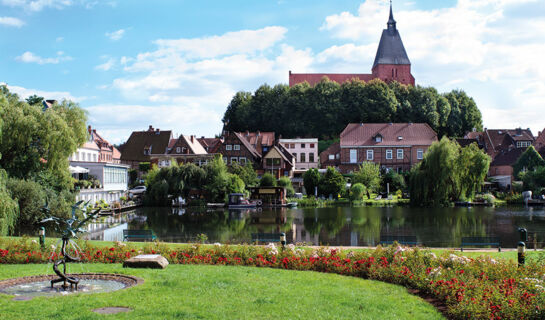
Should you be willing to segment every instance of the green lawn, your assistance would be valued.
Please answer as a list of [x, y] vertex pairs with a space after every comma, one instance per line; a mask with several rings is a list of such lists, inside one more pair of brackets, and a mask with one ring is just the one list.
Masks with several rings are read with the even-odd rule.
[[[82, 294], [51, 298], [38, 298], [28, 301], [13, 301], [11, 296], [0, 294], [0, 307], [2, 319], [185, 319], [444, 319], [436, 309], [419, 298], [409, 294], [403, 287], [379, 282], [330, 274], [261, 268], [223, 266], [169, 265], [166, 270], [136, 269], [124, 269], [118, 264], [77, 264], [69, 266], [71, 272], [103, 272], [135, 275], [144, 279], [144, 284], [115, 292], [99, 294]], [[1, 265], [0, 270], [0, 279], [39, 274], [51, 273], [51, 265]], [[135, 311], [114, 315], [102, 315], [91, 313], [92, 309], [109, 306], [127, 306]]]

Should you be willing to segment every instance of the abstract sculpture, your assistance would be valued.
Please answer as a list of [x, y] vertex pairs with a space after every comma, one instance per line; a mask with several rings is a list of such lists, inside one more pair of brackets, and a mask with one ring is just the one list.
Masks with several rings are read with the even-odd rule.
[[[75, 248], [76, 246], [71, 239], [73, 238], [77, 238], [77, 233], [86, 231], [82, 229], [82, 228], [85, 223], [97, 217], [98, 213], [100, 212], [100, 208], [87, 215], [85, 212], [88, 202], [83, 205], [83, 201], [80, 201], [72, 206], [72, 214], [71, 218], [65, 219], [51, 216], [41, 221], [41, 223], [45, 223], [51, 221], [55, 222], [55, 227], [58, 232], [62, 234], [61, 259], [54, 262], [53, 267], [54, 272], [60, 277], [57, 279], [51, 280], [51, 288], [56, 283], [63, 282], [62, 287], [65, 291], [69, 285], [71, 289], [75, 287], [76, 292], [78, 289], [79, 278], [68, 276], [66, 274], [66, 263], [81, 261], [77, 249], [76, 250], [76, 256], [71, 256], [67, 251], [68, 244], [71, 243]], [[76, 214], [80, 210], [84, 218], [85, 219], [79, 221]], [[43, 208], [46, 213], [50, 213], [50, 212], [47, 206]], [[63, 271], [59, 271], [59, 265], [63, 264]]]

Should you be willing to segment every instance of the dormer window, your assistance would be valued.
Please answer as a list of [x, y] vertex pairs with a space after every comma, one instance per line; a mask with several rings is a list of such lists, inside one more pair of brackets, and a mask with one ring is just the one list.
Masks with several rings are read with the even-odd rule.
[[397, 139], [399, 140], [403, 140], [403, 137], [402, 136], [398, 136]]
[[517, 141], [517, 148], [522, 148], [529, 147], [531, 144], [531, 142], [529, 141]]
[[380, 143], [378, 142], [382, 142], [383, 138], [381, 135], [377, 135], [376, 137], [375, 135], [375, 142]]
[[144, 155], [150, 155], [152, 150], [152, 147], [150, 146], [145, 148], [144, 149]]

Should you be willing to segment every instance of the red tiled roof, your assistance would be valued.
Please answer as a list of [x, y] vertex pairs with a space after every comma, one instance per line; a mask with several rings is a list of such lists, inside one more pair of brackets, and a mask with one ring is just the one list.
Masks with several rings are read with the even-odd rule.
[[511, 166], [515, 164], [518, 159], [525, 150], [524, 148], [515, 148], [507, 151], [503, 151], [498, 154], [491, 163], [490, 166]]
[[[437, 140], [437, 134], [428, 124], [422, 123], [354, 123], [347, 125], [340, 136], [340, 146], [388, 146], [411, 145], [430, 145]], [[382, 142], [375, 142], [375, 138], [379, 133], [382, 137]]]
[[272, 147], [275, 143], [275, 132], [251, 132], [245, 131], [247, 132], [237, 132], [242, 137], [261, 155], [262, 147], [265, 146]]
[[172, 149], [178, 140], [179, 139], [170, 139], [169, 143], [168, 144], [168, 148], [171, 149]]
[[221, 145], [223, 141], [219, 138], [206, 138], [202, 137], [197, 139], [206, 150], [207, 148], [208, 153], [217, 153], [218, 149]]
[[292, 86], [298, 83], [308, 82], [312, 87], [318, 83], [325, 77], [334, 82], [341, 83], [354, 79], [358, 79], [366, 82], [371, 80], [374, 78], [372, 74], [341, 74], [319, 73], [303, 73], [299, 74], [293, 73], [289, 73], [289, 86]]
[[545, 149], [545, 128], [544, 130], [538, 133], [538, 135], [533, 144], [536, 150], [539, 151]]
[[257, 158], [261, 158], [261, 155], [256, 149], [253, 145], [251, 145], [249, 141], [240, 133], [234, 132], [234, 134], [241, 142], [253, 156]]

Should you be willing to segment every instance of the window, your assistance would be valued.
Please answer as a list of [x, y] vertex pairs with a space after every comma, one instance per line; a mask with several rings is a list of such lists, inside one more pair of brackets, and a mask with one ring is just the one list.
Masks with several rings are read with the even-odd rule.
[[245, 157], [241, 157], [239, 158], [239, 162], [241, 165], [245, 165], [246, 163], [246, 159]]
[[232, 145], [228, 144], [225, 146], [227, 151], [231, 151], [232, 149]]
[[306, 155], [305, 153], [301, 153], [300, 156], [300, 162], [302, 163], [306, 162]]
[[280, 166], [280, 158], [266, 158], [266, 165], [270, 167], [276, 166], [276, 167]]
[[375, 141], [378, 142], [382, 142], [382, 136], [378, 135], [375, 137]]
[[176, 153], [180, 154], [179, 153], [181, 152], [181, 148], [180, 147], [176, 147]]
[[391, 149], [387, 149], [386, 152], [386, 159], [389, 160], [393, 159], [393, 151]]
[[328, 157], [329, 160], [334, 160], [335, 159], [335, 155], [333, 154], [329, 154]]
[[397, 149], [397, 159], [403, 159], [404, 157], [403, 153], [403, 149]]
[[290, 144], [285, 144], [285, 148], [288, 149], [290, 148]]
[[290, 144], [290, 148], [293, 149], [295, 148], [295, 144]]
[[518, 141], [517, 144], [517, 148], [521, 148], [528, 147], [530, 146], [530, 142], [528, 141]]
[[417, 158], [418, 160], [422, 160], [423, 158], [423, 153], [424, 155], [423, 149], [417, 149]]
[[335, 156], [336, 159], [340, 159], [340, 155], [338, 152]]
[[301, 145], [301, 148], [305, 148], [306, 146], [303, 142]]
[[309, 162], [312, 162], [310, 163], [314, 162], [314, 153], [309, 153]]
[[357, 150], [355, 149], [350, 149], [350, 163], [357, 163]]
[[239, 144], [235, 144], [234, 146], [233, 144], [233, 149], [237, 151], [240, 150], [240, 145]]
[[367, 150], [367, 155], [366, 159], [369, 160], [373, 160], [374, 158], [374, 154], [373, 150]]
[[311, 148], [315, 148], [315, 144], [313, 143], [311, 143], [309, 147]]
[[236, 163], [238, 162], [237, 157], [232, 157], [231, 156], [230, 161], [231, 164]]

